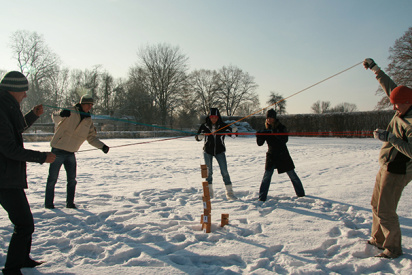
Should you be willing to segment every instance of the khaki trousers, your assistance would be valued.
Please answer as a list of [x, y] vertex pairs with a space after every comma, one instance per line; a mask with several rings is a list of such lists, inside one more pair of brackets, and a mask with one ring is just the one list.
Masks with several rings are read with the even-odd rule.
[[376, 180], [371, 201], [373, 217], [372, 231], [371, 234], [373, 239], [385, 249], [387, 249], [396, 255], [402, 255], [401, 240], [401, 231], [398, 216], [396, 212], [397, 206], [404, 188], [412, 179], [412, 175], [408, 175], [394, 174], [386, 171], [386, 167], [380, 169], [376, 177]]

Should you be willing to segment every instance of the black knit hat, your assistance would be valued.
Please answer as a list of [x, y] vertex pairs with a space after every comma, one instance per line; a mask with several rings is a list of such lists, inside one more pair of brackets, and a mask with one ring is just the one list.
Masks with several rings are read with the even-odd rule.
[[276, 111], [273, 109], [271, 109], [267, 111], [266, 118], [276, 118]]
[[208, 116], [215, 115], [219, 117], [220, 117], [220, 113], [218, 109], [216, 108], [210, 108], [210, 112], [209, 112]]
[[3, 78], [0, 83], [0, 89], [7, 91], [14, 92], [24, 92], [28, 91], [29, 87], [28, 86], [28, 81], [26, 77], [21, 73], [17, 71], [9, 71]]

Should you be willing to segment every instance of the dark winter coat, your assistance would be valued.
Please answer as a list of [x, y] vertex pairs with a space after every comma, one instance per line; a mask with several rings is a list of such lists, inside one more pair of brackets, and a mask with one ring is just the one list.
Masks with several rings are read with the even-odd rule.
[[214, 127], [214, 129], [209, 117], [206, 117], [206, 122], [201, 125], [195, 137], [197, 141], [201, 141], [198, 135], [201, 134], [206, 134], [215, 133], [212, 135], [205, 135], [204, 147], [203, 148], [204, 152], [214, 156], [218, 154], [222, 153], [226, 151], [224, 140], [225, 140], [226, 135], [219, 135], [219, 133], [231, 133], [232, 129], [230, 126], [226, 127], [228, 124], [224, 123], [219, 114], [219, 118]]
[[23, 131], [33, 124], [38, 117], [31, 111], [23, 117], [19, 104], [15, 98], [7, 92], [0, 90], [0, 189], [7, 188], [17, 188], [22, 189], [27, 188], [26, 161], [33, 162], [44, 163], [46, 159], [47, 155], [46, 153], [30, 150], [24, 148], [22, 135]]
[[283, 173], [294, 169], [295, 167], [286, 145], [288, 141], [288, 135], [259, 135], [259, 133], [265, 134], [276, 133], [287, 133], [286, 127], [277, 120], [276, 120], [274, 128], [268, 127], [267, 129], [257, 132], [257, 142], [258, 146], [262, 146], [266, 142], [268, 145], [268, 151], [266, 155], [266, 164], [265, 169], [267, 170], [274, 165], [277, 169], [278, 173]]

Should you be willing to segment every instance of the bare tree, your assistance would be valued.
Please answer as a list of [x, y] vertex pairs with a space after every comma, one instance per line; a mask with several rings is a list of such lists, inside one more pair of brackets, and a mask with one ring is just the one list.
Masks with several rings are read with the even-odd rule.
[[314, 103], [311, 107], [312, 111], [317, 114], [321, 114], [324, 113], [329, 112], [331, 103], [328, 101], [322, 101], [322, 102], [318, 100], [318, 101]]
[[95, 110], [102, 114], [107, 114], [112, 116], [116, 113], [117, 109], [121, 107], [117, 99], [124, 92], [123, 81], [120, 79], [114, 79], [112, 75], [106, 71], [100, 74], [100, 83], [98, 87], [97, 92], [99, 100], [99, 104]]
[[331, 103], [328, 101], [319, 101], [318, 99], [318, 101], [314, 103], [311, 107], [312, 111], [317, 114], [329, 113], [346, 112], [353, 112], [357, 111], [357, 108], [356, 104], [346, 103], [341, 103], [335, 106], [336, 107], [331, 107]]
[[156, 113], [156, 108], [154, 104], [155, 100], [150, 93], [145, 87], [148, 85], [148, 77], [145, 71], [141, 68], [135, 67], [137, 68], [131, 68], [129, 72], [129, 77], [127, 81], [126, 86], [125, 93], [118, 99], [123, 103], [121, 107], [118, 112], [123, 115], [129, 116], [133, 116], [135, 121], [143, 123], [151, 123], [149, 124], [157, 123], [157, 118], [154, 114]]
[[328, 112], [330, 107], [330, 102], [328, 101], [322, 101], [322, 102], [318, 100], [318, 101], [313, 104], [311, 108], [315, 114], [316, 113], [319, 114]]
[[357, 107], [356, 104], [347, 103], [345, 102], [346, 103], [341, 103], [332, 108], [329, 112], [353, 112], [357, 111]]
[[87, 70], [87, 69], [83, 71], [78, 69], [72, 70], [70, 76], [70, 85], [69, 92], [67, 98], [66, 104], [71, 105], [75, 103], [78, 103], [81, 97], [86, 94], [93, 96], [95, 103], [95, 110], [99, 110], [100, 108], [98, 90], [100, 83], [101, 69], [101, 65], [95, 65], [91, 70]]
[[139, 53], [141, 68], [146, 72], [147, 80], [143, 82], [145, 85], [145, 89], [151, 93], [160, 112], [160, 119], [162, 124], [166, 124], [168, 118], [170, 119], [173, 115], [173, 111], [178, 100], [179, 94], [184, 86], [186, 79], [186, 72], [188, 68], [187, 62], [188, 58], [180, 51], [179, 47], [175, 47], [165, 44], [159, 44], [155, 46], [149, 46], [139, 51]]
[[286, 114], [286, 100], [284, 100], [283, 96], [275, 92], [271, 92], [270, 94], [270, 98], [267, 102], [268, 104], [273, 105], [275, 104], [274, 108], [278, 114]]
[[203, 114], [207, 114], [211, 108], [222, 108], [222, 103], [219, 97], [219, 91], [220, 91], [218, 79], [219, 80], [218, 73], [214, 70], [206, 70], [202, 69], [200, 70], [196, 70], [191, 73], [188, 78], [188, 85], [191, 92], [196, 96], [197, 100], [200, 110]]
[[225, 67], [219, 70], [219, 86], [221, 90], [218, 96], [222, 99], [224, 106], [225, 110], [228, 116], [231, 116], [235, 114], [237, 109], [242, 102], [247, 101], [253, 100], [255, 93], [254, 93], [258, 86], [255, 82], [253, 77], [239, 68], [233, 66]]
[[[412, 88], [412, 27], [410, 27], [405, 33], [404, 35], [395, 41], [394, 46], [389, 49], [390, 54], [389, 59], [391, 62], [385, 70], [388, 75], [392, 78], [397, 85], [404, 85]], [[384, 109], [389, 109], [391, 106], [389, 99], [384, 91], [380, 87], [376, 92], [376, 94], [382, 96], [375, 109], [379, 110]]]
[[11, 37], [11, 48], [18, 64], [19, 70], [29, 78], [29, 88], [31, 91], [28, 95], [27, 100], [23, 104], [23, 108], [24, 110], [26, 105], [29, 109], [33, 105], [46, 102], [50, 97], [51, 91], [45, 89], [46, 83], [57, 74], [59, 70], [60, 60], [58, 56], [48, 48], [43, 37], [35, 32], [23, 31], [15, 31]]

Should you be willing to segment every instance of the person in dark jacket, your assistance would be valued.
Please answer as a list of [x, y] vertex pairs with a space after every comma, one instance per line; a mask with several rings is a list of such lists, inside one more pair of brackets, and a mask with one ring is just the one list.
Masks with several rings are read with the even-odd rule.
[[[237, 199], [233, 191], [232, 184], [227, 167], [226, 157], [225, 153], [226, 149], [224, 141], [227, 133], [237, 132], [237, 127], [229, 127], [222, 119], [219, 110], [216, 108], [211, 108], [209, 113], [204, 122], [200, 127], [195, 138], [198, 142], [204, 139], [204, 159], [208, 169], [208, 175], [207, 180], [209, 185], [210, 197], [213, 197], [213, 189], [212, 185], [213, 179], [213, 169], [212, 165], [213, 161], [213, 157], [215, 157], [219, 165], [221, 173], [226, 189], [226, 193], [227, 199], [232, 200]], [[236, 137], [236, 135], [232, 135], [232, 137]]]
[[27, 267], [34, 267], [42, 263], [32, 260], [29, 255], [31, 250], [32, 236], [34, 229], [34, 221], [24, 189], [28, 188], [27, 187], [26, 162], [51, 163], [55, 160], [55, 154], [48, 152], [42, 152], [24, 149], [22, 133], [43, 113], [43, 109], [42, 105], [35, 106], [30, 112], [23, 117], [20, 108], [20, 104], [25, 97], [28, 89], [28, 82], [26, 77], [18, 71], [11, 71], [4, 76], [0, 83], [0, 195], [0, 203], [7, 212], [11, 221], [14, 225], [14, 230], [9, 246], [3, 274], [22, 274], [20, 269]]
[[265, 126], [265, 130], [256, 132], [257, 142], [258, 146], [262, 146], [266, 142], [268, 146], [268, 150], [266, 157], [265, 172], [261, 184], [259, 194], [259, 201], [266, 201], [269, 188], [274, 169], [277, 169], [279, 174], [286, 172], [291, 180], [297, 196], [301, 197], [305, 196], [305, 192], [301, 182], [294, 169], [295, 167], [286, 145], [288, 141], [287, 129], [276, 117], [276, 112], [273, 108], [267, 111]]

